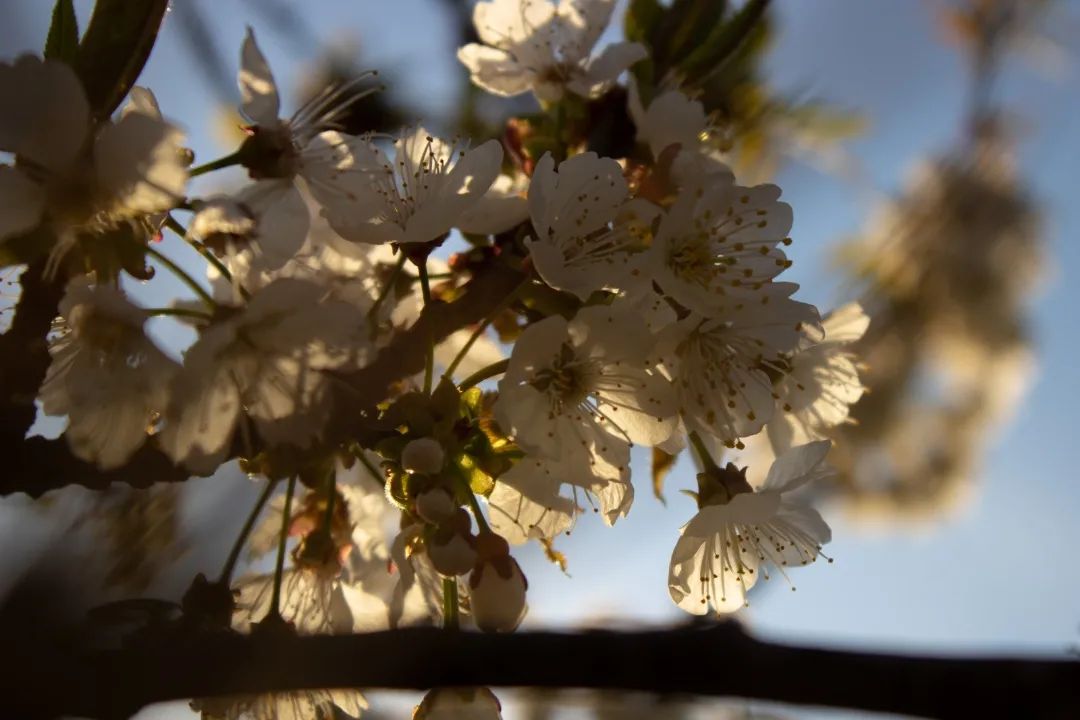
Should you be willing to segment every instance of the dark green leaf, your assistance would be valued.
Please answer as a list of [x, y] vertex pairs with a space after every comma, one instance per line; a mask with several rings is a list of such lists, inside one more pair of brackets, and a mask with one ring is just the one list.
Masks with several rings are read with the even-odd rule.
[[160, 25], [168, 6], [168, 0], [97, 0], [90, 22], [79, 48], [77, 69], [95, 116], [100, 119], [109, 117], [122, 101], [136, 81], [154, 45]]
[[624, 26], [624, 33], [626, 40], [651, 45], [652, 34], [659, 24], [664, 15], [665, 10], [658, 0], [632, 0], [625, 15]]
[[720, 67], [731, 54], [735, 52], [750, 35], [762, 18], [770, 0], [749, 0], [727, 22], [716, 25], [698, 46], [678, 64], [681, 73], [689, 82], [699, 82]]
[[57, 0], [53, 10], [51, 23], [46, 42], [44, 53], [45, 58], [60, 60], [74, 67], [77, 62], [79, 46], [79, 33], [77, 20], [73, 5], [73, 0]]

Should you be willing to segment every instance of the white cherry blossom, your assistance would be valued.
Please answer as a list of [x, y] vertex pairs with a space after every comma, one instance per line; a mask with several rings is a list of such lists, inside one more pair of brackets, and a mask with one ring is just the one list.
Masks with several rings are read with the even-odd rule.
[[305, 720], [337, 718], [345, 717], [358, 718], [369, 705], [363, 695], [356, 690], [308, 690], [247, 696], [200, 699], [191, 703], [192, 709], [200, 713], [202, 720]]
[[44, 411], [51, 415], [68, 415], [69, 423], [65, 435], [75, 455], [104, 469], [111, 469], [123, 465], [143, 443], [157, 413], [164, 410], [168, 398], [167, 387], [179, 366], [158, 349], [144, 333], [145, 312], [128, 301], [121, 291], [110, 286], [92, 285], [84, 276], [70, 282], [59, 308], [68, 332], [55, 339], [50, 345], [52, 360], [40, 392]]
[[555, 315], [529, 326], [516, 342], [494, 406], [496, 419], [526, 451], [556, 464], [564, 481], [587, 489], [599, 483], [606, 489], [609, 481], [625, 481], [628, 469], [630, 442], [651, 445], [665, 440], [674, 429], [675, 396], [667, 380], [646, 365], [653, 338], [637, 317], [601, 306], [583, 308], [571, 322]]
[[242, 412], [252, 419], [264, 442], [306, 446], [320, 436], [331, 402], [324, 371], [355, 362], [364, 351], [360, 317], [349, 304], [328, 299], [326, 291], [315, 283], [282, 277], [254, 294], [250, 303], [230, 317], [203, 330], [197, 342], [186, 352], [183, 369], [174, 380], [170, 404], [165, 414], [166, 425], [160, 436], [162, 447], [170, 457], [197, 472], [211, 473], [224, 458]]
[[[831, 445], [827, 440], [791, 448], [774, 462], [762, 487], [752, 491], [734, 466], [713, 470], [714, 475], [735, 475], [728, 478], [705, 477], [700, 496], [701, 509], [682, 529], [672, 555], [669, 579], [669, 592], [674, 602], [681, 608], [696, 615], [705, 615], [710, 605], [718, 613], [734, 612], [746, 603], [746, 594], [761, 576], [768, 580], [770, 564], [786, 577], [785, 568], [810, 564], [821, 554], [821, 547], [831, 539], [831, 531], [817, 511], [785, 495], [809, 482], [828, 477], [832, 471], [823, 463]], [[721, 487], [711, 489], [707, 483], [718, 483]], [[743, 487], [731, 494], [732, 485]]]
[[528, 195], [531, 219], [537, 238], [525, 241], [537, 271], [551, 287], [573, 293], [584, 301], [596, 290], [634, 288], [641, 283], [640, 263], [645, 254], [647, 229], [659, 210], [648, 201], [631, 199], [621, 166], [614, 160], [590, 152], [576, 155], [559, 164], [557, 170], [552, 156], [547, 154], [537, 163]]
[[624, 42], [610, 44], [598, 55], [592, 56], [593, 49], [608, 23], [615, 5], [615, 0], [562, 0], [556, 5], [546, 0], [493, 0], [476, 3], [472, 21], [483, 44], [470, 43], [458, 50], [458, 59], [469, 69], [472, 80], [476, 85], [496, 95], [511, 96], [531, 91], [542, 101], [558, 101], [566, 90], [586, 98], [595, 98], [606, 92], [626, 69], [648, 55], [646, 49], [638, 43]]
[[550, 539], [572, 528], [577, 509], [574, 501], [560, 494], [561, 481], [554, 475], [544, 461], [526, 457], [497, 479], [495, 486], [488, 498], [490, 527], [511, 544], [521, 544], [530, 539]]
[[632, 80], [628, 85], [628, 109], [635, 126], [637, 141], [647, 145], [655, 161], [665, 150], [673, 145], [679, 145], [681, 150], [697, 151], [701, 141], [701, 136], [708, 130], [708, 123], [704, 107], [701, 102], [692, 99], [678, 90], [668, 90], [657, 95], [646, 109], [642, 102], [637, 83]]
[[404, 133], [394, 144], [393, 160], [371, 142], [353, 148], [355, 168], [367, 180], [362, 186], [354, 188], [352, 200], [345, 205], [324, 207], [324, 213], [331, 227], [346, 240], [362, 243], [424, 243], [440, 238], [457, 225], [463, 214], [482, 201], [499, 174], [503, 153], [501, 143], [492, 139], [470, 150], [455, 141], [447, 142], [435, 137], [422, 127]]
[[184, 197], [187, 174], [181, 146], [182, 132], [149, 112], [124, 112], [116, 121], [94, 126], [83, 87], [67, 64], [25, 55], [11, 63], [0, 63], [0, 94], [7, 109], [0, 119], [0, 151], [18, 156], [18, 166], [0, 164], [0, 242], [29, 231], [43, 223], [57, 236], [53, 260], [59, 260], [81, 234], [93, 235], [169, 209]]

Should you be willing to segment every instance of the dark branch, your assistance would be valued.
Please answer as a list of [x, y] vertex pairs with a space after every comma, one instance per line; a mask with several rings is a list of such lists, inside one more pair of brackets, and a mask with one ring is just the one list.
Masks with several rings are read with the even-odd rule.
[[43, 658], [17, 664], [0, 678], [0, 696], [13, 701], [23, 717], [48, 717], [58, 713], [99, 718], [125, 717], [148, 703], [178, 699], [329, 687], [423, 689], [439, 686], [582, 688], [745, 698], [941, 718], [994, 717], [1069, 718], [1080, 717], [1080, 663], [1070, 661], [920, 657], [792, 647], [757, 641], [731, 622], [704, 629], [639, 632], [592, 631], [575, 634], [545, 632], [493, 635], [415, 628], [354, 636], [260, 638], [230, 634], [192, 636], [178, 631], [149, 635], [121, 650]]

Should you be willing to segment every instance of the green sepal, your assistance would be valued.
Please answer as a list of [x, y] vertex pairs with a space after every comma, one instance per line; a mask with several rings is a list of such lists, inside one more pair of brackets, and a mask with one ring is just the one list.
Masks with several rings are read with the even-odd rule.
[[79, 48], [79, 34], [78, 23], [73, 4], [73, 0], [57, 0], [54, 6], [51, 23], [48, 33], [44, 51], [44, 58], [60, 60], [73, 67], [77, 64]]

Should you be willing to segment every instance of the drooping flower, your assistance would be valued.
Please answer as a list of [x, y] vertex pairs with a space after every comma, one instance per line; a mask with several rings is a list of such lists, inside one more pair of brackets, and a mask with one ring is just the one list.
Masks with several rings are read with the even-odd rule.
[[45, 224], [58, 240], [52, 252], [55, 263], [83, 236], [95, 236], [173, 207], [184, 197], [187, 174], [181, 143], [183, 133], [150, 112], [124, 112], [116, 121], [94, 126], [83, 87], [66, 63], [23, 55], [12, 64], [0, 63], [0, 93], [6, 108], [0, 123], [0, 151], [14, 154], [19, 159], [18, 166], [0, 165], [0, 243]]
[[821, 547], [831, 539], [831, 531], [817, 511], [784, 495], [806, 484], [827, 477], [832, 471], [823, 463], [831, 445], [827, 440], [791, 448], [774, 462], [762, 487], [753, 491], [742, 472], [730, 464], [724, 469], [714, 468], [699, 475], [699, 511], [682, 529], [672, 555], [669, 577], [669, 592], [674, 602], [684, 610], [697, 615], [705, 615], [710, 605], [718, 613], [733, 612], [746, 604], [746, 594], [761, 576], [768, 580], [770, 565], [784, 575], [786, 567], [808, 565], [821, 554]]
[[652, 337], [639, 319], [606, 306], [583, 307], [571, 322], [554, 315], [528, 327], [515, 344], [506, 373], [499, 383], [499, 396], [494, 405], [494, 414], [503, 428], [512, 433], [517, 443], [531, 454], [556, 464], [564, 481], [587, 489], [600, 481], [626, 481], [631, 442], [653, 445], [666, 439], [674, 429], [675, 396], [667, 380], [649, 368], [647, 359], [652, 347]]
[[331, 402], [324, 371], [355, 362], [368, 348], [360, 329], [361, 319], [350, 304], [329, 299], [325, 288], [299, 279], [281, 278], [254, 293], [250, 303], [231, 316], [204, 329], [196, 343], [186, 352], [183, 370], [176, 376], [161, 438], [162, 447], [170, 457], [197, 472], [211, 473], [223, 460], [242, 411], [252, 419], [262, 439], [270, 444], [285, 443], [304, 447], [320, 436]]
[[377, 147], [369, 142], [354, 148], [353, 163], [368, 180], [362, 187], [354, 188], [351, 202], [341, 206], [324, 206], [324, 213], [331, 227], [346, 240], [363, 243], [424, 243], [440, 238], [456, 225], [464, 213], [481, 202], [498, 176], [503, 152], [498, 140], [490, 140], [473, 149], [455, 142], [447, 142], [433, 136], [422, 127], [404, 133], [394, 144], [393, 162]]
[[180, 367], [158, 349], [144, 333], [145, 312], [128, 301], [121, 291], [109, 286], [91, 284], [87, 278], [81, 276], [70, 283], [59, 308], [68, 332], [50, 343], [51, 363], [40, 392], [44, 411], [51, 415], [68, 415], [69, 423], [65, 435], [75, 455], [104, 469], [111, 469], [123, 465], [142, 444], [157, 414], [166, 408], [169, 382]]
[[639, 266], [646, 245], [644, 237], [651, 222], [660, 210], [647, 201], [630, 198], [628, 187], [621, 168], [615, 160], [589, 152], [576, 155], [559, 164], [558, 169], [549, 153], [537, 163], [528, 195], [530, 214], [537, 237], [526, 242], [537, 272], [552, 287], [573, 293], [583, 300], [596, 290], [636, 288], [644, 276]]
[[572, 528], [577, 509], [574, 501], [560, 494], [561, 481], [553, 475], [546, 462], [526, 457], [498, 478], [488, 499], [490, 527], [511, 544], [521, 544], [530, 539], [550, 539]]
[[670, 376], [678, 398], [680, 416], [687, 430], [708, 434], [732, 446], [741, 438], [757, 433], [771, 417], [776, 405], [770, 371], [783, 372], [785, 355], [794, 351], [806, 340], [808, 332], [820, 336], [818, 313], [813, 306], [793, 300], [789, 297], [798, 286], [794, 284], [769, 282], [763, 286], [758, 300], [732, 301], [720, 312], [708, 317], [692, 314], [660, 332], [657, 343], [658, 362]]
[[557, 101], [566, 90], [586, 98], [595, 98], [606, 92], [626, 69], [648, 55], [646, 49], [638, 43], [621, 42], [608, 45], [598, 56], [592, 56], [593, 49], [608, 23], [615, 5], [614, 0], [561, 0], [556, 6], [547, 0], [494, 0], [476, 3], [472, 21], [483, 44], [469, 44], [458, 50], [458, 59], [470, 70], [472, 82], [495, 95], [511, 96], [531, 91], [542, 101]]

